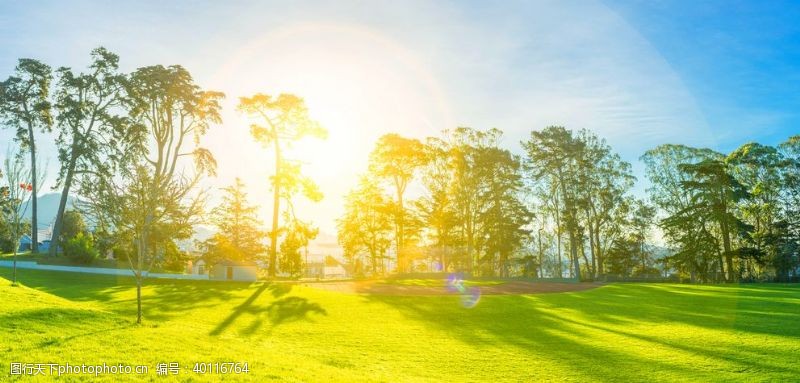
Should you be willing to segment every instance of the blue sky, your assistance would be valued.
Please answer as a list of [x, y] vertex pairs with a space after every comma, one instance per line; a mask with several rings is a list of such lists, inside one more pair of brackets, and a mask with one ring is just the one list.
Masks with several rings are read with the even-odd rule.
[[[245, 178], [254, 200], [268, 200], [269, 155], [250, 140], [246, 122], [235, 110], [237, 97], [259, 92], [292, 92], [305, 97], [313, 114], [330, 130], [329, 142], [301, 145], [295, 154], [309, 161], [307, 170], [328, 194], [320, 206], [300, 205], [328, 233], [335, 231], [334, 220], [341, 212], [342, 198], [364, 169], [370, 147], [378, 136], [391, 130], [421, 138], [455, 126], [498, 127], [506, 132], [505, 145], [514, 151], [531, 130], [553, 125], [591, 129], [604, 138], [642, 173], [638, 158], [644, 151], [662, 143], [681, 143], [729, 151], [750, 140], [773, 145], [800, 131], [800, 22], [800, 2], [669, 1], [411, 1], [375, 1], [89, 2], [0, 2], [0, 78], [9, 75], [18, 57], [35, 57], [55, 66], [84, 67], [90, 50], [100, 44], [119, 54], [124, 71], [147, 65], [179, 63], [188, 68], [201, 86], [227, 93], [223, 125], [213, 128], [204, 142], [217, 156], [220, 176], [208, 184], [213, 187], [228, 185], [236, 175]], [[55, 167], [55, 152], [42, 138], [42, 152]], [[0, 157], [10, 141], [10, 131], [0, 130]]]
[[609, 1], [608, 5], [618, 13], [658, 50], [694, 96], [706, 121], [719, 138], [716, 149], [729, 151], [748, 139], [770, 144], [777, 144], [790, 135], [800, 133], [800, 2], [792, 1]]

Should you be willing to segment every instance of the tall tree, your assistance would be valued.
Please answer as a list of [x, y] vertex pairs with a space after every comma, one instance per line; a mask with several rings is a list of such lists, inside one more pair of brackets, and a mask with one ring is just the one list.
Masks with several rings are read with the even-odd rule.
[[37, 202], [38, 188], [37, 161], [36, 157], [37, 153], [35, 135], [37, 131], [48, 132], [52, 129], [53, 119], [51, 113], [51, 105], [49, 101], [50, 83], [52, 79], [51, 67], [34, 59], [20, 59], [15, 69], [15, 73], [0, 84], [0, 123], [16, 130], [16, 139], [29, 154], [30, 158], [30, 168], [32, 189], [31, 208], [32, 217], [31, 226], [32, 252], [38, 252], [38, 209]]
[[632, 200], [628, 193], [636, 180], [632, 173], [631, 165], [619, 157], [606, 142], [587, 130], [582, 130], [577, 134], [577, 139], [585, 144], [578, 166], [578, 182], [573, 187], [578, 189], [577, 202], [585, 217], [582, 227], [586, 228], [591, 256], [591, 260], [587, 260], [587, 270], [592, 276], [596, 277], [603, 274], [603, 261], [605, 249], [617, 238], [622, 234], [625, 223], [623, 218], [624, 214], [619, 210]]
[[727, 156], [726, 160], [731, 174], [747, 191], [749, 198], [742, 199], [736, 207], [737, 216], [749, 225], [753, 229], [747, 234], [748, 244], [753, 246], [752, 250], [747, 252], [740, 252], [741, 263], [739, 273], [747, 273], [750, 278], [756, 277], [757, 270], [766, 259], [773, 261], [781, 257], [780, 252], [784, 250], [781, 210], [781, 190], [783, 186], [783, 173], [787, 164], [784, 157], [775, 147], [767, 146], [752, 142], [743, 145]]
[[304, 249], [307, 258], [309, 243], [319, 234], [319, 229], [313, 226], [311, 222], [305, 221], [298, 217], [295, 207], [295, 197], [301, 195], [313, 202], [322, 201], [323, 195], [318, 186], [311, 178], [302, 174], [300, 162], [286, 160], [281, 168], [281, 173], [272, 179], [273, 188], [279, 182], [281, 186], [280, 196], [284, 203], [284, 225], [279, 227], [279, 231], [284, 234], [283, 242], [280, 247], [282, 258], [279, 264], [281, 270], [295, 276], [300, 275], [302, 263], [300, 251]]
[[273, 204], [272, 227], [270, 232], [269, 265], [269, 274], [272, 278], [276, 275], [279, 229], [279, 220], [282, 191], [282, 170], [285, 165], [284, 152], [289, 145], [306, 137], [326, 138], [327, 132], [316, 121], [312, 120], [302, 98], [289, 94], [281, 94], [276, 97], [260, 93], [249, 97], [241, 97], [238, 109], [252, 118], [259, 120], [260, 124], [252, 124], [250, 128], [251, 134], [256, 140], [266, 147], [272, 146], [274, 154], [274, 170], [272, 187], [273, 191]]
[[384, 272], [384, 258], [391, 244], [393, 222], [391, 208], [391, 201], [386, 197], [375, 179], [367, 175], [360, 178], [359, 186], [346, 195], [345, 214], [337, 220], [338, 240], [343, 247], [345, 256], [355, 261], [362, 253], [366, 253], [372, 274], [377, 275]]
[[585, 142], [576, 138], [572, 132], [562, 127], [552, 126], [540, 131], [533, 131], [529, 140], [522, 143], [527, 155], [527, 162], [531, 178], [536, 182], [547, 182], [557, 186], [561, 203], [562, 219], [569, 238], [570, 257], [573, 269], [573, 277], [580, 278], [580, 269], [578, 257], [579, 248], [581, 244], [578, 211], [578, 190], [568, 185], [576, 185], [580, 183], [579, 176], [579, 170], [586, 146]]
[[116, 142], [125, 148], [122, 156], [108, 156], [105, 160], [114, 163], [115, 177], [86, 176], [81, 183], [80, 194], [87, 196], [85, 203], [95, 216], [104, 221], [104, 227], [113, 227], [121, 244], [132, 247], [133, 255], [127, 258], [137, 284], [137, 324], [142, 320], [142, 303], [141, 290], [144, 280], [155, 262], [163, 258], [173, 240], [191, 237], [191, 226], [198, 221], [202, 211], [203, 195], [195, 188], [200, 179], [207, 174], [214, 174], [216, 163], [211, 153], [199, 145], [199, 140], [213, 124], [221, 122], [219, 101], [224, 95], [218, 92], [200, 90], [187, 70], [178, 65], [166, 67], [159, 65], [137, 69], [131, 76], [127, 88], [128, 98], [126, 103], [133, 124], [117, 130]]
[[683, 182], [683, 187], [693, 193], [693, 198], [689, 206], [692, 212], [689, 216], [709, 222], [714, 222], [718, 227], [722, 244], [722, 253], [720, 257], [724, 257], [726, 267], [724, 271], [727, 281], [734, 281], [738, 276], [734, 269], [733, 259], [735, 254], [732, 238], [741, 234], [745, 229], [745, 225], [734, 213], [735, 204], [750, 196], [745, 187], [732, 176], [725, 161], [707, 160], [695, 164], [683, 164], [679, 166], [680, 170], [688, 174], [691, 180]]
[[[61, 164], [57, 183], [63, 186], [52, 233], [52, 244], [58, 243], [63, 226], [66, 204], [76, 176], [89, 173], [105, 177], [112, 176], [106, 162], [101, 160], [101, 152], [112, 151], [118, 146], [114, 139], [114, 130], [122, 128], [126, 122], [126, 116], [120, 116], [115, 113], [122, 105], [125, 95], [126, 76], [118, 72], [119, 56], [101, 47], [91, 51], [91, 63], [86, 73], [75, 73], [69, 68], [58, 68], [57, 73], [57, 83], [55, 93], [55, 108], [58, 112], [56, 120], [58, 156]], [[50, 246], [50, 254], [55, 256], [58, 246]]]
[[486, 207], [480, 218], [483, 234], [480, 239], [484, 253], [483, 260], [489, 271], [481, 274], [498, 274], [503, 277], [508, 277], [511, 258], [529, 236], [530, 232], [526, 227], [531, 219], [531, 214], [521, 200], [523, 184], [520, 159], [507, 150], [494, 146], [479, 149], [478, 163], [480, 178], [484, 180], [485, 186], [478, 197], [486, 201]]
[[388, 180], [394, 191], [396, 200], [395, 225], [395, 240], [398, 268], [402, 271], [408, 271], [410, 266], [406, 246], [408, 216], [404, 199], [407, 188], [426, 159], [424, 145], [417, 139], [403, 137], [392, 133], [380, 137], [370, 156], [370, 172], [380, 179]]
[[430, 240], [429, 256], [437, 259], [442, 271], [449, 271], [458, 252], [456, 248], [457, 242], [457, 229], [459, 224], [456, 209], [455, 198], [451, 194], [454, 177], [451, 165], [451, 155], [448, 143], [439, 138], [430, 137], [426, 140], [425, 149], [427, 158], [426, 163], [422, 171], [421, 181], [426, 193], [416, 201], [416, 209], [420, 212], [420, 217], [427, 229], [427, 236]]
[[794, 135], [779, 145], [779, 149], [784, 159], [782, 177], [782, 186], [780, 196], [780, 213], [782, 226], [781, 231], [785, 232], [785, 243], [774, 265], [777, 271], [779, 280], [788, 280], [790, 272], [797, 279], [800, 267], [800, 135]]
[[[659, 223], [667, 243], [676, 251], [666, 260], [681, 271], [689, 275], [692, 280], [697, 276], [707, 282], [713, 273], [712, 264], [719, 261], [719, 251], [718, 240], [708, 222], [691, 216], [695, 211], [691, 209], [697, 198], [698, 191], [686, 188], [685, 183], [693, 181], [692, 175], [682, 170], [681, 165], [694, 164], [707, 160], [722, 161], [724, 157], [720, 153], [707, 149], [694, 148], [683, 145], [664, 144], [647, 151], [641, 158], [645, 165], [645, 174], [651, 184], [647, 190], [651, 201], [656, 205], [663, 217]], [[721, 267], [721, 262], [717, 267]]]

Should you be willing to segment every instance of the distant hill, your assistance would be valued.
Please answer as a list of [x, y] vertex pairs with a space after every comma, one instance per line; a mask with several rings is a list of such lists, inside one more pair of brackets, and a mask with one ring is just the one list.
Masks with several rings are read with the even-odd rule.
[[[40, 231], [49, 229], [54, 222], [58, 209], [60, 198], [60, 193], [49, 193], [41, 196], [37, 199], [38, 230]], [[75, 197], [68, 197], [66, 209], [72, 209], [74, 206]], [[30, 204], [25, 213], [25, 219], [31, 219], [32, 215]]]

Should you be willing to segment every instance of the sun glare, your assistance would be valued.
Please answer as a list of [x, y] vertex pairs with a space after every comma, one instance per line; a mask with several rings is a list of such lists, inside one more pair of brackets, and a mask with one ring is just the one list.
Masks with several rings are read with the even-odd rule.
[[[208, 134], [206, 142], [219, 161], [219, 179], [215, 181], [221, 187], [237, 176], [245, 179], [256, 199], [269, 196], [266, 185], [273, 157], [250, 138], [247, 119], [234, 111], [238, 96], [248, 96], [266, 89], [299, 95], [304, 98], [313, 118], [320, 122], [329, 132], [326, 140], [307, 139], [295, 145], [286, 156], [302, 158], [306, 171], [326, 192], [325, 199], [313, 209], [324, 231], [332, 231], [335, 218], [341, 209], [341, 197], [355, 181], [377, 137], [391, 131], [419, 137], [433, 134], [454, 123], [443, 90], [425, 63], [410, 50], [367, 28], [327, 24], [305, 24], [283, 28], [254, 38], [227, 61], [209, 82], [209, 88], [222, 90], [228, 95], [224, 128]], [[265, 207], [261, 216], [269, 216], [269, 207]]]

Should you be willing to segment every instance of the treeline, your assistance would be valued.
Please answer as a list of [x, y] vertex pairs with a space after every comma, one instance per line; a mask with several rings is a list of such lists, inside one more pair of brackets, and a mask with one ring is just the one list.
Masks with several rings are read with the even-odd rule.
[[[358, 274], [376, 275], [394, 271], [458, 271], [487, 276], [567, 277], [585, 279], [670, 277], [702, 282], [765, 279], [785, 280], [797, 277], [800, 230], [797, 209], [800, 192], [800, 138], [796, 135], [776, 148], [750, 143], [726, 156], [710, 150], [665, 144], [647, 152], [642, 158], [647, 167], [646, 174], [651, 183], [646, 200], [630, 193], [636, 181], [629, 163], [621, 159], [604, 140], [587, 130], [575, 132], [554, 125], [532, 133], [522, 144], [524, 155], [516, 155], [500, 146], [502, 131], [459, 128], [421, 141], [391, 133], [380, 138], [370, 156], [368, 170], [346, 198], [345, 215], [338, 220], [339, 241]], [[655, 247], [654, 236], [661, 232], [668, 248]]]

